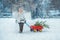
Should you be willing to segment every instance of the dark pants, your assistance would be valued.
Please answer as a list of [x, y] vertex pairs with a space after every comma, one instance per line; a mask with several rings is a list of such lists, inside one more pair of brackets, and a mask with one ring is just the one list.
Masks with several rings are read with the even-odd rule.
[[19, 23], [19, 32], [22, 33], [23, 31], [23, 29], [24, 23]]

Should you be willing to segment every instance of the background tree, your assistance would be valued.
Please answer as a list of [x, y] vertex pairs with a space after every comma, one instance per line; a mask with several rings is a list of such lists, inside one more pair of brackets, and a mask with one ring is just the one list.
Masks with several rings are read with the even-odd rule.
[[51, 4], [50, 2], [51, 9], [60, 10], [60, 0], [51, 0]]

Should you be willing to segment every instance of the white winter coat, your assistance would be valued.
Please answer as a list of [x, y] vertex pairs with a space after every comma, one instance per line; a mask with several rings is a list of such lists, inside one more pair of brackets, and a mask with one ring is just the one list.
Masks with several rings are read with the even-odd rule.
[[18, 11], [16, 19], [18, 23], [22, 22], [23, 24], [25, 21], [24, 12], [20, 13]]

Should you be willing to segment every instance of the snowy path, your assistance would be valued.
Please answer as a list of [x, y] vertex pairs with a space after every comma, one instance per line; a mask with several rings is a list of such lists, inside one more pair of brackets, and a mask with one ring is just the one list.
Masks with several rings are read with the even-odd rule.
[[[15, 20], [12, 18], [7, 18], [5, 19], [1, 18], [0, 21], [0, 40], [60, 40], [60, 19], [44, 19], [46, 20], [47, 20], [47, 25], [48, 23], [50, 27], [51, 28], [46, 30], [45, 28], [45, 31], [41, 32], [30, 32], [29, 27], [28, 28], [25, 24], [24, 27], [23, 33], [18, 33], [18, 28], [19, 30], [18, 24], [16, 24]], [[43, 19], [39, 19], [42, 20], [43, 20]]]

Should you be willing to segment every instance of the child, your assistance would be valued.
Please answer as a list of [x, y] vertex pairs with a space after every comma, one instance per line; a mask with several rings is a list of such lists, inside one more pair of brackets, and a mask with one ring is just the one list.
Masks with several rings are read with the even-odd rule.
[[23, 9], [21, 6], [18, 10], [17, 20], [19, 25], [19, 32], [22, 33], [23, 32], [23, 28], [25, 21], [26, 23], [25, 19]]

